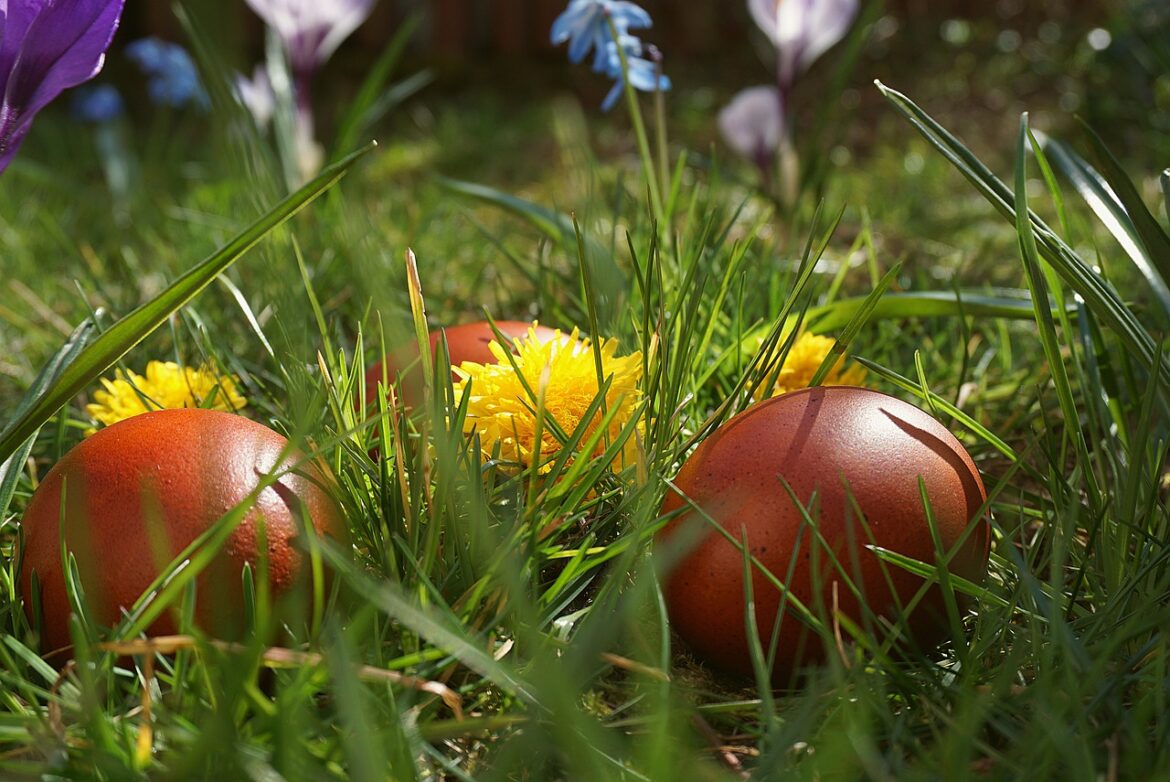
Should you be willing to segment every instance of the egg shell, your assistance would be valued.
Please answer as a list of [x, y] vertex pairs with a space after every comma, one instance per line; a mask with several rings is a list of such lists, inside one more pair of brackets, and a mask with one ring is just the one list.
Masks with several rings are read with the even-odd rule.
[[[42, 649], [50, 651], [71, 645], [67, 622], [71, 612], [62, 571], [59, 534], [63, 530], [67, 548], [74, 554], [90, 614], [100, 625], [113, 626], [177, 554], [255, 489], [262, 477], [272, 472], [288, 440], [271, 429], [241, 416], [204, 409], [158, 410], [130, 418], [100, 430], [74, 447], [51, 469], [34, 494], [24, 515], [21, 582], [31, 622], [33, 571], [40, 582], [43, 619]], [[323, 486], [328, 484], [327, 472], [310, 463], [261, 491], [257, 500], [207, 568], [197, 578], [196, 621], [204, 630], [218, 637], [238, 637], [243, 629], [242, 569], [247, 562], [259, 576], [258, 534], [262, 518], [267, 541], [268, 577], [273, 596], [289, 591], [305, 574], [305, 559], [295, 543], [302, 504], [317, 531], [343, 541], [348, 536], [339, 510]], [[150, 625], [149, 635], [165, 635], [177, 632], [173, 608]], [[283, 463], [290, 466], [304, 457], [293, 451]]]
[[[429, 341], [433, 353], [437, 351], [442, 334], [446, 333], [450, 364], [456, 367], [465, 362], [484, 364], [495, 364], [497, 359], [488, 346], [496, 337], [489, 322], [481, 321], [457, 326], [434, 329], [429, 334]], [[406, 376], [399, 381], [408, 406], [415, 406], [421, 397], [421, 373], [417, 367], [418, 346], [411, 343], [394, 351], [368, 369], [365, 376], [366, 404], [372, 406], [376, 403], [378, 384], [383, 381], [383, 365], [385, 361], [386, 375], [392, 383], [396, 376], [406, 370]], [[527, 338], [532, 323], [520, 321], [495, 321], [495, 325], [506, 338]], [[535, 326], [536, 337], [543, 342], [554, 340], [559, 332], [544, 326]], [[561, 339], [568, 339], [568, 335], [561, 334]]]
[[[935, 548], [919, 491], [919, 477], [923, 480], [942, 545], [949, 551], [971, 523], [974, 527], [950, 562], [948, 571], [978, 583], [985, 574], [990, 544], [989, 522], [978, 515], [987, 495], [970, 455], [942, 424], [913, 405], [869, 389], [838, 386], [809, 388], [763, 401], [729, 420], [703, 441], [684, 464], [674, 484], [738, 541], [746, 530], [749, 551], [805, 605], [830, 617], [834, 607], [833, 582], [840, 579], [825, 548], [811, 543], [811, 531], [780, 480], [784, 479], [807, 510], [815, 491], [819, 531], [850, 578], [864, 590], [867, 604], [875, 613], [891, 617], [919, 591], [924, 579], [892, 564], [884, 564], [864, 545], [869, 542], [929, 564], [936, 562]], [[743, 553], [692, 511], [683, 513], [659, 532], [659, 546], [674, 539], [678, 548], [690, 545], [665, 576], [665, 595], [672, 626], [698, 656], [727, 674], [752, 676], [745, 623]], [[773, 683], [789, 684], [799, 667], [823, 661], [824, 643], [788, 606], [781, 624]], [[933, 647], [948, 634], [942, 591], [935, 585], [908, 616], [909, 633], [921, 648]], [[767, 650], [781, 603], [781, 591], [753, 567], [752, 583], [759, 636]], [[844, 581], [837, 585], [836, 606], [860, 626], [864, 611]], [[672, 490], [663, 501], [662, 514], [676, 512], [687, 503]], [[815, 594], [813, 550], [819, 551], [820, 594]], [[864, 514], [866, 525], [860, 524], [846, 491]]]

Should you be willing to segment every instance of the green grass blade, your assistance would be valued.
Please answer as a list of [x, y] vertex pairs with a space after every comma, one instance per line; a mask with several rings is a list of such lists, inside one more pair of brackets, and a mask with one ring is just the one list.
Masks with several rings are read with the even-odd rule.
[[1025, 112], [1021, 119], [1017, 145], [1015, 184], [1016, 225], [1019, 244], [1027, 281], [1034, 302], [1039, 335], [1066, 424], [1062, 431], [1062, 437], [1066, 438], [1079, 431], [1077, 411], [1050, 308], [1043, 303], [1049, 300], [1048, 287], [1042, 272], [1040, 257], [1027, 204], [1027, 155], [1029, 140], [1028, 116]]
[[340, 180], [355, 163], [376, 145], [371, 143], [328, 168], [307, 184], [280, 202], [216, 252], [183, 275], [154, 298], [122, 318], [80, 352], [53, 383], [22, 413], [9, 422], [0, 439], [0, 460], [7, 460], [21, 443], [30, 436], [63, 406], [208, 285], [270, 232], [281, 225]]
[[[1031, 320], [1036, 316], [1030, 294], [1023, 290], [1006, 290], [994, 295], [963, 291], [935, 291], [887, 293], [873, 304], [869, 320], [959, 316]], [[869, 296], [838, 300], [829, 304], [810, 308], [806, 317], [807, 328], [815, 334], [834, 331], [845, 326], [866, 303]], [[1075, 315], [1075, 308], [1070, 306], [1069, 313]]]
[[[29, 388], [24, 398], [16, 409], [16, 415], [20, 415], [57, 380], [61, 373], [76, 357], [90, 340], [95, 329], [94, 318], [87, 318], [73, 331], [59, 350], [40, 371]], [[0, 462], [0, 519], [4, 518], [14, 493], [21, 470], [31, 451], [35, 440], [36, 429], [17, 448], [15, 452]]]
[[484, 185], [438, 176], [436, 181], [444, 188], [456, 194], [478, 200], [492, 205], [518, 216], [553, 240], [575, 243], [575, 233], [572, 218], [548, 208]]
[[[937, 565], [925, 563], [895, 551], [873, 544], [866, 543], [865, 548], [871, 551], [883, 561], [920, 577], [929, 583], [938, 582], [940, 571]], [[954, 573], [947, 573], [954, 591], [985, 601], [1001, 609], [1010, 607], [1010, 603], [989, 588], [968, 580]]]
[[[339, 124], [334, 147], [334, 159], [341, 159], [346, 151], [356, 147], [365, 131], [378, 121], [389, 107], [382, 98], [387, 93], [386, 84], [398, 63], [407, 44], [421, 22], [421, 13], [415, 11], [404, 21], [387, 44], [369, 71]], [[417, 82], [416, 90], [430, 79], [424, 72], [410, 77], [402, 83]], [[400, 85], [394, 85], [393, 92]], [[419, 77], [425, 77], [418, 83]]]
[[3, 521], [16, 489], [20, 474], [32, 450], [36, 432], [28, 437], [7, 460], [0, 464], [0, 521]]
[[845, 354], [850, 343], [863, 326], [867, 323], [877, 305], [901, 270], [901, 263], [896, 263], [886, 273], [875, 287], [862, 301], [846, 325], [842, 333], [834, 343], [832, 348], [822, 361], [809, 383], [810, 386], [819, 386], [829, 372]]
[[[1123, 347], [1147, 366], [1156, 368], [1163, 378], [1163, 388], [1170, 388], [1170, 364], [1163, 360], [1155, 365], [1155, 346], [1153, 340], [1133, 311], [1128, 308], [1118, 293], [1102, 276], [1086, 263], [1037, 216], [1029, 213], [1039, 252], [1067, 284], [1077, 292], [1102, 322], [1116, 333]], [[998, 209], [1005, 218], [1014, 221], [1016, 212], [1013, 194], [967, 147], [904, 95], [877, 82], [878, 88], [897, 110]]]
[[574, 217], [481, 184], [437, 176], [436, 180], [444, 188], [455, 194], [484, 202], [519, 217], [557, 243], [570, 258], [586, 261], [591, 271], [589, 275], [595, 284], [598, 322], [607, 328], [613, 319], [621, 314], [620, 303], [627, 293], [627, 275], [615, 262], [613, 253], [607, 250], [592, 236], [582, 231], [583, 253], [578, 246], [578, 234]]
[[1170, 169], [1164, 169], [1160, 176], [1160, 183], [1163, 196], [1164, 208], [1168, 218], [1170, 218]]
[[741, 526], [742, 581], [743, 585], [745, 634], [747, 639], [749, 655], [760, 701], [761, 721], [769, 725], [769, 730], [773, 729], [778, 718], [772, 691], [772, 674], [760, 636], [754, 596], [751, 551], [746, 528]]
[[[348, 640], [335, 624], [331, 624], [327, 638], [328, 652], [325, 658], [332, 684], [331, 695], [334, 700], [342, 740], [341, 746], [345, 755], [348, 774], [352, 779], [373, 781], [384, 778], [389, 764], [374, 719], [367, 694], [356, 674], [356, 661]], [[394, 778], [405, 780], [418, 777], [398, 763]], [[399, 742], [404, 738], [399, 729], [396, 741], [391, 743], [391, 748], [401, 753], [403, 748]], [[392, 724], [400, 724], [396, 719]]]
[[[1170, 316], [1170, 286], [1166, 283], [1170, 279], [1158, 266], [1148, 249], [1148, 245], [1131, 216], [1130, 207], [1120, 201], [1117, 184], [1108, 181], [1090, 165], [1060, 141], [1039, 136], [1045, 151], [1055, 166], [1061, 170], [1097, 217], [1119, 244], [1147, 281], [1164, 312]], [[1147, 210], [1146, 215], [1153, 223], [1154, 232], [1162, 232]]]
[[453, 628], [450, 622], [443, 619], [436, 609], [422, 605], [399, 585], [388, 581], [374, 581], [358, 569], [339, 548], [323, 540], [322, 553], [340, 576], [358, 594], [364, 595], [370, 604], [456, 659], [469, 668], [497, 684], [510, 690], [531, 704], [540, 705], [539, 697], [525, 682], [504, 663], [496, 660], [482, 648], [482, 643], [468, 636], [466, 628]]
[[1164, 285], [1170, 284], [1170, 237], [1147, 207], [1133, 182], [1099, 136], [1087, 125], [1083, 125], [1092, 147], [1100, 171], [1131, 219], [1134, 228]]

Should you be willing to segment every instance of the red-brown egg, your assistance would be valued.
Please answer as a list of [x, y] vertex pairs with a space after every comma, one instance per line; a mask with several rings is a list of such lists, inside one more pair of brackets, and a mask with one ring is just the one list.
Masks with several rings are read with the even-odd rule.
[[[462, 325], [435, 329], [429, 333], [429, 340], [432, 351], [436, 351], [442, 336], [445, 331], [451, 365], [457, 367], [464, 362], [487, 364], [495, 363], [498, 359], [490, 352], [489, 345], [496, 337], [489, 322], [482, 321]], [[408, 406], [414, 406], [421, 393], [421, 374], [417, 368], [418, 349], [416, 345], [412, 343], [389, 354], [385, 360], [385, 374], [392, 383], [396, 376], [405, 370], [407, 375], [399, 380]], [[383, 362], [379, 361], [367, 370], [365, 377], [367, 405], [373, 405], [379, 383], [383, 381]], [[506, 338], [527, 338], [532, 323], [517, 321], [495, 321], [495, 325]], [[535, 336], [543, 342], [554, 340], [558, 332], [553, 329], [539, 325], [535, 327]], [[568, 339], [568, 335], [561, 333], [561, 339]]]
[[[990, 527], [980, 512], [987, 496], [974, 462], [956, 438], [938, 421], [913, 405], [873, 390], [841, 386], [810, 388], [766, 400], [737, 415], [715, 431], [687, 459], [675, 481], [675, 486], [737, 541], [746, 533], [749, 552], [787, 587], [792, 597], [831, 623], [835, 609], [859, 626], [873, 626], [847, 582], [852, 580], [875, 615], [893, 618], [925, 584], [924, 579], [881, 559], [866, 545], [870, 543], [932, 566], [936, 561], [936, 548], [918, 485], [922, 480], [943, 551], [955, 550], [947, 570], [977, 583], [986, 573]], [[748, 677], [753, 673], [746, 632], [742, 551], [692, 511], [684, 511], [659, 534], [658, 549], [667, 558], [673, 545], [680, 557], [665, 574], [665, 594], [672, 626], [698, 656], [724, 672]], [[787, 684], [800, 667], [824, 660], [823, 639], [800, 620], [791, 603], [785, 603], [772, 681]], [[934, 585], [907, 616], [907, 632], [920, 647], [931, 647], [948, 635], [944, 593]], [[754, 567], [752, 578], [758, 633], [766, 650], [781, 607], [782, 591]], [[821, 545], [784, 486], [784, 481], [817, 522]], [[663, 502], [663, 515], [687, 506], [673, 490]]]
[[[64, 534], [66, 548], [75, 556], [86, 603], [95, 622], [112, 627], [176, 555], [252, 492], [264, 476], [273, 472], [287, 440], [277, 432], [241, 416], [205, 409], [172, 409], [138, 415], [100, 430], [69, 451], [46, 475], [24, 513], [21, 579], [27, 612], [33, 611], [32, 574], [37, 573], [43, 619], [42, 649], [50, 651], [71, 645], [68, 624], [71, 610], [62, 569], [60, 534]], [[263, 491], [208, 567], [197, 578], [196, 622], [207, 632], [223, 638], [241, 634], [244, 616], [242, 569], [247, 562], [259, 576], [261, 524], [267, 544], [268, 581], [274, 596], [287, 592], [305, 576], [305, 559], [297, 545], [298, 517], [304, 510], [317, 532], [345, 540], [347, 533], [341, 514], [327, 491], [327, 472], [311, 464], [287, 474]], [[159, 617], [147, 631], [152, 635], [174, 634], [176, 625], [173, 609]], [[291, 466], [303, 457], [294, 451], [282, 463]]]

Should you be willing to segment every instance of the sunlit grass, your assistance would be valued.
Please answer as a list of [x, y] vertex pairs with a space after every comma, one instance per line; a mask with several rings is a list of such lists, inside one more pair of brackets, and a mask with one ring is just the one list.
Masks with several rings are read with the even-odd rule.
[[[1158, 305], [1111, 236], [1054, 176], [1047, 179], [1022, 128], [1012, 185], [996, 182], [967, 149], [900, 94], [889, 109], [921, 122], [925, 141], [903, 134], [863, 161], [830, 169], [823, 206], [808, 201], [786, 218], [722, 164], [684, 160], [664, 198], [672, 230], [653, 224], [631, 160], [598, 162], [589, 129], [574, 103], [528, 112], [516, 121], [545, 140], [547, 177], [518, 193], [466, 185], [501, 162], [475, 167], [447, 146], [458, 133], [384, 143], [339, 184], [237, 261], [233, 238], [278, 199], [283, 175], [272, 160], [226, 133], [194, 151], [160, 139], [131, 201], [113, 212], [98, 171], [80, 148], [61, 155], [80, 171], [77, 181], [27, 163], [8, 171], [0, 201], [6, 280], [0, 303], [0, 399], [9, 425], [25, 398], [41, 437], [25, 450], [26, 427], [4, 442], [16, 457], [0, 483], [0, 776], [345, 779], [732, 779], [746, 771], [758, 779], [1155, 778], [1170, 762], [1166, 700], [1170, 517], [1166, 509], [1168, 366], [1147, 309]], [[651, 550], [663, 494], [691, 446], [746, 405], [790, 348], [799, 325], [828, 331], [868, 369], [867, 382], [927, 408], [962, 438], [985, 477], [995, 527], [990, 571], [953, 638], [937, 652], [893, 656], [875, 643], [851, 644], [789, 691], [715, 676], [672, 638]], [[131, 367], [155, 358], [214, 364], [238, 376], [254, 417], [286, 433], [329, 463], [352, 537], [352, 551], [323, 540], [313, 553], [332, 575], [327, 612], [302, 627], [277, 627], [261, 596], [249, 606], [256, 634], [236, 647], [197, 633], [159, 649], [132, 639], [143, 621], [124, 621], [120, 647], [80, 644], [76, 663], [61, 671], [39, 658], [22, 611], [15, 561], [21, 513], [40, 476], [90, 425], [75, 397], [129, 348]], [[494, 459], [469, 437], [445, 361], [435, 361], [418, 410], [384, 387], [359, 410], [366, 367], [432, 326], [480, 318], [490, 314], [613, 338], [644, 361], [641, 416], [611, 441], [557, 431], [565, 454], [543, 471]], [[183, 307], [156, 297], [203, 257], [232, 268]], [[190, 615], [191, 592], [175, 586], [154, 599]], [[77, 359], [72, 378], [38, 373], [55, 354]], [[133, 330], [110, 326], [142, 304], [149, 312]], [[1167, 260], [1146, 223], [1144, 249], [1161, 264]], [[500, 119], [443, 118], [468, 130]], [[975, 188], [954, 173], [941, 153], [952, 155]], [[934, 569], [887, 555], [892, 567]], [[614, 460], [632, 441], [637, 459]], [[90, 315], [98, 325], [67, 336]], [[402, 258], [413, 247], [417, 278]], [[590, 411], [606, 416], [602, 393]]]

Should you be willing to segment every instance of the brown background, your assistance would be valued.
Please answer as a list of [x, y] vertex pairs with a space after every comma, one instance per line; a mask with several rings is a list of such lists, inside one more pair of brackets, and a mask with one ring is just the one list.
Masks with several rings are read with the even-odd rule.
[[[422, 15], [422, 27], [413, 44], [415, 55], [424, 64], [462, 65], [481, 59], [542, 59], [553, 52], [548, 40], [551, 23], [567, 4], [567, 0], [379, 0], [369, 21], [356, 32], [351, 42], [377, 52], [404, 20], [416, 12]], [[695, 56], [741, 45], [752, 24], [743, 0], [642, 0], [640, 4], [652, 14], [656, 27], [643, 35], [672, 56]], [[1046, 20], [1097, 18], [1104, 20], [1119, 0], [887, 0], [883, 5], [885, 12], [895, 15], [910, 29], [935, 30], [940, 21], [950, 18], [995, 18], [1010, 26], [1025, 27]], [[209, 31], [233, 39], [246, 48], [259, 49], [263, 25], [242, 0], [189, 0], [188, 5], [208, 22]], [[183, 35], [167, 2], [133, 2], [127, 5], [123, 34], [134, 37], [150, 34], [181, 40]]]

